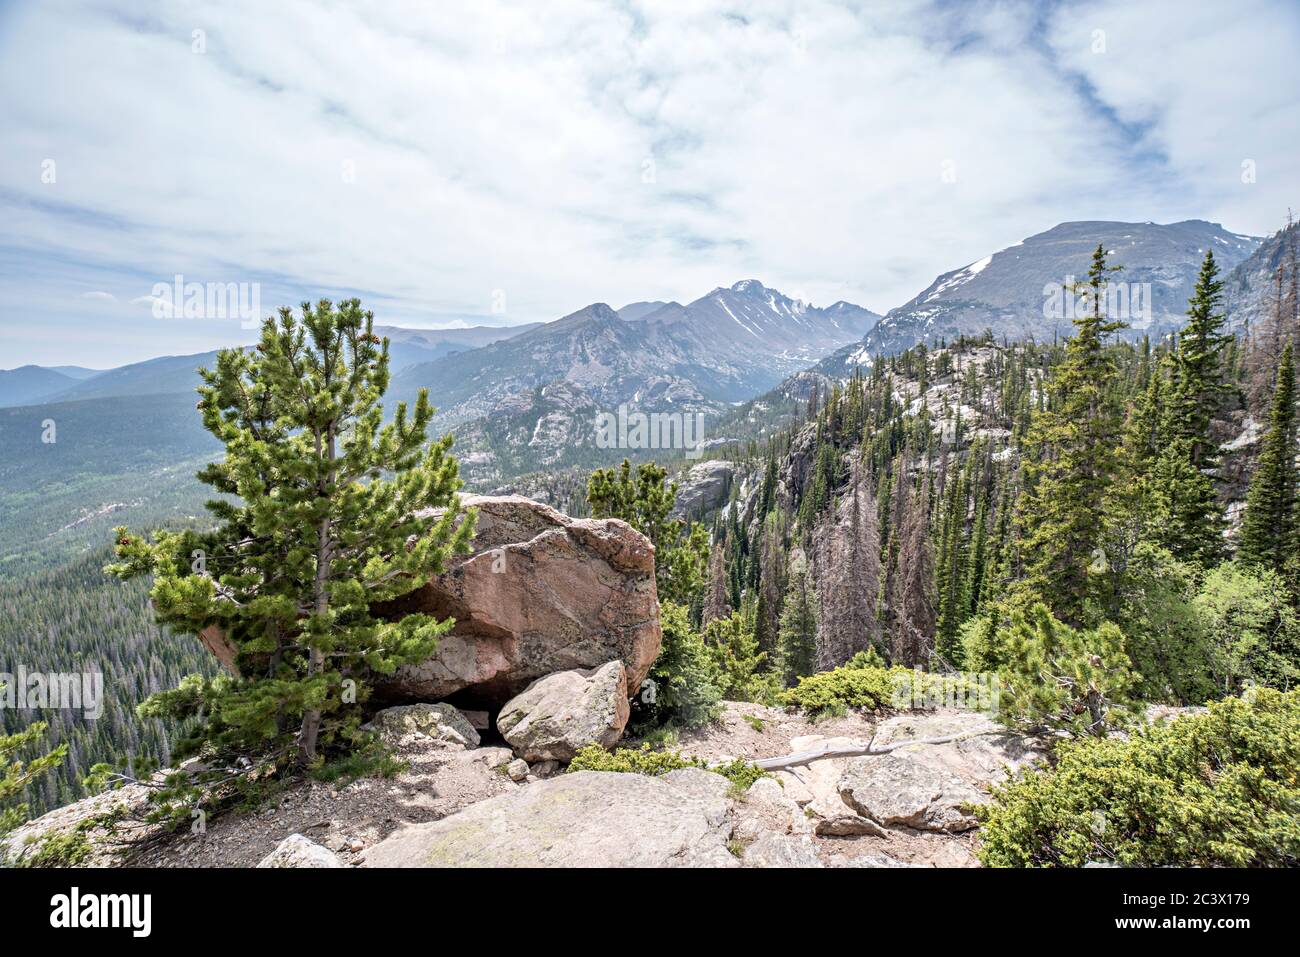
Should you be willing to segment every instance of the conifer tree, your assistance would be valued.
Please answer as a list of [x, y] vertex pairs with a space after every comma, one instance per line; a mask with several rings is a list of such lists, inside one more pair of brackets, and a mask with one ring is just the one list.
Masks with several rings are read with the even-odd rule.
[[1115, 375], [1113, 360], [1105, 348], [1107, 336], [1125, 326], [1105, 315], [1106, 276], [1119, 267], [1108, 267], [1104, 248], [1100, 244], [1094, 253], [1086, 281], [1075, 288], [1081, 298], [1081, 315], [1073, 320], [1076, 329], [1048, 386], [1048, 405], [1034, 417], [1026, 443], [1025, 482], [1020, 515], [1024, 556], [1031, 585], [1066, 622], [1079, 623], [1090, 588], [1088, 570], [1099, 558], [1103, 505], [1117, 470], [1115, 439], [1120, 429], [1120, 417], [1112, 385]]
[[1187, 321], [1179, 337], [1177, 348], [1173, 355], [1173, 392], [1172, 427], [1173, 437], [1188, 439], [1191, 465], [1198, 469], [1213, 467], [1217, 458], [1216, 447], [1211, 438], [1211, 424], [1221, 409], [1224, 399], [1232, 390], [1225, 365], [1224, 352], [1232, 337], [1223, 332], [1225, 316], [1220, 310], [1223, 283], [1218, 279], [1219, 270], [1212, 251], [1207, 251], [1187, 311]]
[[27, 805], [22, 799], [29, 784], [42, 774], [53, 769], [67, 757], [68, 745], [63, 743], [47, 753], [21, 761], [19, 756], [43, 742], [48, 725], [44, 722], [35, 722], [13, 735], [0, 734], [0, 866], [4, 866], [4, 835], [22, 823], [27, 815]]
[[213, 370], [202, 369], [199, 407], [205, 427], [225, 445], [225, 458], [206, 467], [198, 477], [224, 497], [207, 503], [219, 524], [209, 531], [155, 532], [150, 541], [117, 529], [116, 562], [107, 571], [124, 578], [153, 573], [152, 602], [158, 623], [223, 645], [237, 675], [208, 680], [196, 675], [147, 701], [140, 713], [200, 719], [192, 736], [178, 748], [180, 757], [203, 746], [216, 753], [256, 753], [273, 762], [294, 753], [300, 765], [314, 765], [323, 746], [351, 743], [371, 677], [428, 658], [452, 623], [418, 613], [388, 622], [371, 613], [372, 603], [396, 598], [424, 584], [456, 551], [467, 551], [474, 517], [459, 512], [457, 462], [448, 453], [451, 437], [429, 444], [425, 435], [434, 411], [422, 389], [411, 414], [403, 402], [386, 426], [380, 401], [389, 381], [388, 345], [373, 333], [373, 316], [355, 298], [335, 306], [328, 300], [302, 305], [300, 319], [286, 308], [264, 323], [257, 349], [220, 351]]
[[792, 558], [788, 586], [783, 603], [778, 642], [779, 669], [786, 686], [794, 685], [799, 678], [813, 673], [816, 666], [816, 637], [818, 626], [818, 607], [816, 594], [808, 572], [807, 565], [801, 554], [797, 553]]
[[896, 500], [900, 500], [900, 519], [898, 533], [898, 549], [892, 585], [890, 589], [892, 630], [891, 653], [894, 663], [911, 667], [928, 664], [933, 650], [936, 621], [934, 547], [930, 531], [928, 482], [923, 477], [914, 488], [911, 483], [904, 483], [905, 494], [896, 493]]
[[1295, 553], [1297, 531], [1296, 412], [1295, 377], [1292, 345], [1288, 343], [1283, 350], [1276, 375], [1269, 429], [1261, 441], [1260, 450], [1248, 491], [1238, 554], [1243, 561], [1267, 567], [1281, 573]]
[[618, 469], [597, 469], [588, 480], [587, 498], [593, 517], [621, 519], [648, 537], [655, 547], [656, 580], [660, 599], [688, 607], [705, 584], [709, 557], [708, 530], [698, 522], [688, 523], [670, 516], [677, 496], [677, 484], [666, 482], [667, 470], [653, 462], [638, 464], [634, 473], [630, 461], [625, 459]]
[[701, 618], [704, 625], [714, 620], [726, 617], [732, 612], [728, 600], [724, 550], [722, 543], [715, 541], [712, 546], [710, 554], [707, 592]]

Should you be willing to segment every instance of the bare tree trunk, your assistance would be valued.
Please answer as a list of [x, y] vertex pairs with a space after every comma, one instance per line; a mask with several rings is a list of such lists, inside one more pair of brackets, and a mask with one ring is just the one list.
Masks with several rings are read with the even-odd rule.
[[[323, 616], [328, 610], [328, 598], [329, 564], [331, 555], [330, 520], [328, 514], [319, 523], [316, 559], [316, 571], [314, 584], [315, 614]], [[322, 711], [312, 708], [304, 710], [299, 739], [299, 753], [301, 764], [309, 764], [315, 761]], [[328, 473], [318, 481], [318, 491], [322, 498], [326, 497], [333, 479], [333, 464], [335, 457], [335, 440], [332, 421], [326, 425], [326, 446], [324, 450], [326, 459], [330, 464]], [[320, 673], [325, 663], [325, 655], [319, 648], [311, 648], [307, 673], [309, 679]], [[322, 452], [319, 434], [317, 440], [318, 455]]]

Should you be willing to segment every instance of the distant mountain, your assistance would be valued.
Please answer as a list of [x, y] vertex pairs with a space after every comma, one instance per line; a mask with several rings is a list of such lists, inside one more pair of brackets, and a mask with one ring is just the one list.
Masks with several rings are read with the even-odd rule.
[[480, 326], [446, 329], [421, 329], [387, 326], [375, 326], [375, 333], [389, 338], [391, 366], [394, 372], [418, 362], [430, 361], [443, 356], [478, 348], [507, 339], [539, 327], [543, 323], [536, 322], [512, 326]]
[[595, 448], [594, 419], [599, 412], [615, 413], [622, 403], [639, 412], [716, 412], [764, 391], [842, 345], [859, 340], [863, 329], [879, 320], [873, 312], [845, 302], [826, 311], [792, 299], [751, 279], [716, 289], [685, 306], [676, 302], [637, 302], [616, 311], [601, 302], [503, 342], [408, 368], [394, 379], [392, 394], [409, 402], [420, 388], [429, 388], [431, 401], [439, 408], [438, 426], [456, 429], [466, 471], [470, 478], [505, 479], [525, 470], [602, 460]]
[[1296, 264], [1300, 262], [1300, 222], [1284, 228], [1262, 242], [1251, 256], [1237, 265], [1224, 278], [1225, 305], [1230, 325], [1238, 330], [1254, 326], [1262, 319], [1271, 315], [1279, 298], [1279, 270], [1282, 275], [1281, 299], [1284, 303], [1294, 295], [1291, 284], [1295, 280]]
[[164, 356], [107, 370], [79, 382], [73, 381], [63, 390], [46, 396], [42, 402], [64, 402], [124, 396], [140, 396], [185, 393], [192, 393], [199, 383], [196, 370], [201, 366], [212, 367], [215, 363], [216, 351], [176, 356]]
[[1187, 302], [1206, 249], [1212, 249], [1226, 272], [1247, 258], [1260, 246], [1259, 238], [1226, 232], [1219, 224], [1191, 220], [1172, 224], [1105, 222], [1067, 222], [957, 269], [942, 274], [908, 303], [891, 310], [855, 348], [844, 350], [824, 363], [825, 370], [838, 373], [877, 354], [894, 354], [922, 342], [932, 343], [991, 330], [998, 339], [1051, 341], [1072, 334], [1071, 313], [1061, 300], [1050, 296], [1067, 282], [1084, 278], [1093, 252], [1100, 242], [1108, 251], [1110, 264], [1124, 267], [1111, 282], [1127, 284], [1129, 335], [1157, 335], [1182, 326]]
[[33, 365], [27, 365], [11, 370], [0, 370], [0, 406], [11, 406], [32, 404], [42, 401], [45, 397], [74, 385], [76, 379], [60, 371]]
[[873, 312], [843, 301], [828, 309], [821, 309], [788, 297], [756, 280], [742, 280], [729, 288], [719, 287], [686, 306], [671, 302], [645, 316], [642, 322], [673, 331], [679, 338], [697, 343], [704, 353], [727, 358], [743, 373], [738, 378], [747, 380], [742, 395], [727, 396], [729, 400], [743, 399], [770, 387], [782, 378], [861, 335], [863, 328], [878, 318]]
[[636, 321], [668, 305], [680, 305], [663, 301], [645, 301], [631, 303], [617, 310], [618, 315], [623, 319], [629, 321]]
[[[191, 393], [199, 384], [197, 368], [215, 364], [216, 351], [188, 355], [160, 357], [101, 371], [74, 366], [49, 367], [29, 366], [0, 373], [0, 408], [50, 402], [66, 402], [110, 397]], [[390, 368], [395, 375], [410, 366], [503, 340], [538, 327], [541, 322], [509, 327], [478, 326], [461, 329], [431, 330], [396, 327], [376, 327], [377, 334], [390, 338]]]
[[82, 380], [100, 374], [101, 370], [87, 368], [78, 366], [67, 365], [65, 366], [56, 366], [48, 367], [53, 371], [57, 372], [76, 380]]

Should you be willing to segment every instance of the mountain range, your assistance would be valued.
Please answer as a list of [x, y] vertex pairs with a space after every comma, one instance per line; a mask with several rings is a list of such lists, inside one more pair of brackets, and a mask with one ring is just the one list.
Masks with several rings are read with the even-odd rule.
[[[843, 378], [875, 356], [990, 329], [997, 338], [1050, 340], [1070, 334], [1070, 320], [1045, 308], [1053, 289], [1085, 275], [1093, 249], [1101, 242], [1121, 271], [1110, 278], [1139, 290], [1129, 335], [1162, 334], [1179, 326], [1205, 249], [1214, 249], [1224, 271], [1225, 304], [1238, 325], [1265, 308], [1278, 264], [1294, 254], [1295, 226], [1265, 240], [1228, 232], [1217, 224], [1195, 220], [1173, 223], [1067, 222], [938, 277], [914, 298], [883, 316], [843, 300], [827, 307], [809, 305], [751, 279], [716, 288], [691, 302], [644, 300], [618, 308], [596, 302], [554, 321], [523, 326], [433, 330], [380, 327], [389, 340], [394, 374], [388, 398], [410, 400], [424, 387], [439, 412], [434, 426], [455, 432], [466, 477], [481, 488], [538, 468], [601, 464], [620, 453], [596, 448], [593, 420], [624, 405], [638, 412], [706, 413], [706, 437], [734, 422], [742, 404], [758, 396], [759, 415], [775, 394], [798, 393], [801, 370], [816, 378]], [[192, 408], [197, 366], [212, 363], [215, 353], [162, 357], [109, 370], [28, 366], [0, 373], [0, 406], [99, 402], [99, 414], [137, 417], [143, 441], [148, 442], [150, 406], [131, 403], [115, 411], [117, 397], [154, 395], [156, 409], [175, 396], [177, 409]], [[206, 445], [196, 421], [189, 449]], [[83, 421], [91, 410], [79, 405], [75, 419]]]
[[1100, 244], [1107, 250], [1109, 263], [1123, 268], [1108, 278], [1114, 289], [1124, 291], [1116, 314], [1129, 323], [1128, 336], [1160, 335], [1181, 327], [1189, 297], [1206, 250], [1213, 250], [1224, 275], [1251, 256], [1261, 246], [1261, 238], [1227, 232], [1220, 224], [1191, 220], [1170, 224], [1087, 221], [1063, 223], [960, 268], [942, 274], [910, 301], [889, 311], [857, 346], [824, 362], [823, 369], [842, 372], [875, 356], [895, 354], [922, 342], [931, 344], [991, 330], [998, 339], [1051, 341], [1072, 335], [1071, 313], [1061, 287], [1085, 278], [1093, 251]]

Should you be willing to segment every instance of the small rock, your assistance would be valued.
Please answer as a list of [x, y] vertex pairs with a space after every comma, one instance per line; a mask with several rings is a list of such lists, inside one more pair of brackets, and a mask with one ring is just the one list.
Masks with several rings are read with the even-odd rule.
[[915, 868], [923, 865], [910, 864], [899, 861], [887, 855], [875, 853], [852, 858], [836, 858], [833, 866], [847, 868]]
[[529, 765], [524, 759], [520, 758], [511, 761], [506, 767], [506, 773], [513, 781], [520, 782], [525, 780], [529, 774]]
[[532, 774], [541, 779], [549, 778], [560, 771], [561, 766], [560, 762], [553, 760], [548, 760], [535, 763], [531, 767]]
[[477, 752], [476, 756], [489, 770], [493, 770], [513, 760], [513, 754], [510, 749], [499, 747], [482, 748]]
[[343, 863], [333, 852], [301, 835], [295, 833], [286, 838], [269, 854], [258, 863], [257, 868], [343, 868]]

